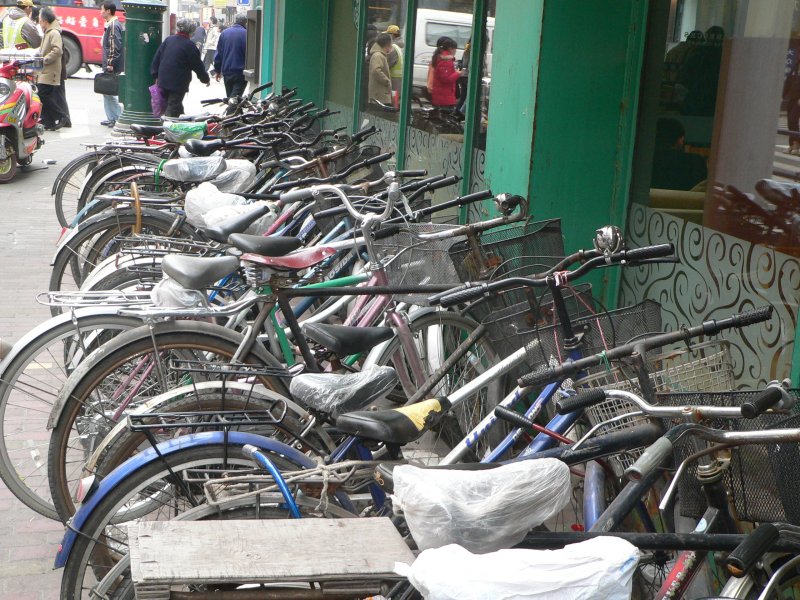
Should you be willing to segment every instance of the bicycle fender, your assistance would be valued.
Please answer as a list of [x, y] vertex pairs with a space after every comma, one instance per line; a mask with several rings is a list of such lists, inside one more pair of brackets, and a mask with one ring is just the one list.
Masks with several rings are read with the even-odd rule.
[[[69, 312], [51, 318], [32, 329], [16, 342], [14, 344], [9, 353], [0, 362], [0, 381], [4, 381], [5, 372], [8, 367], [23, 350], [37, 338], [44, 333], [51, 329], [73, 320], [73, 314]], [[77, 309], [74, 314], [74, 318], [80, 321], [81, 318], [102, 315], [118, 316], [116, 308], [102, 307], [92, 307]], [[131, 318], [132, 324], [137, 321], [141, 322], [135, 318]]]
[[[80, 364], [67, 381], [72, 381], [73, 385], [66, 385], [62, 388], [53, 404], [46, 428], [51, 431], [57, 424], [65, 407], [73, 393], [74, 387], [80, 380], [79, 372], [85, 373], [87, 368], [85, 361]], [[109, 343], [126, 343], [134, 340], [141, 336], [151, 338], [151, 332], [149, 326], [144, 325], [121, 334]], [[218, 325], [213, 332], [208, 334], [223, 338], [235, 344], [241, 342], [241, 335], [234, 331]], [[276, 359], [265, 349], [259, 344], [255, 344], [250, 352], [256, 355], [267, 363], [278, 364]], [[171, 326], [180, 329], [194, 330], [198, 325], [191, 321], [166, 322]], [[97, 354], [110, 351], [105, 347], [109, 344], [105, 344], [96, 350]], [[156, 336], [160, 324], [155, 324]], [[111, 347], [116, 350], [116, 345]], [[285, 395], [289, 395], [287, 390]], [[133, 340], [129, 340], [132, 336]]]
[[[375, 362], [381, 355], [393, 338], [392, 338], [372, 348], [369, 352], [362, 367], [364, 369], [375, 364]], [[422, 307], [420, 308], [409, 312], [409, 325], [413, 324], [415, 320], [432, 313], [441, 312], [437, 307]]]
[[[225, 432], [203, 432], [180, 437], [157, 445], [158, 453], [155, 448], [150, 448], [133, 457], [121, 465], [100, 482], [96, 489], [90, 493], [70, 520], [55, 559], [54, 568], [64, 568], [75, 542], [87, 520], [103, 499], [130, 474], [161, 459], [159, 455], [168, 456], [185, 448], [209, 446], [226, 442]], [[299, 451], [272, 438], [250, 433], [230, 431], [227, 435], [227, 442], [236, 445], [251, 444], [260, 449], [281, 454], [304, 468], [312, 468], [316, 466], [315, 461]]]

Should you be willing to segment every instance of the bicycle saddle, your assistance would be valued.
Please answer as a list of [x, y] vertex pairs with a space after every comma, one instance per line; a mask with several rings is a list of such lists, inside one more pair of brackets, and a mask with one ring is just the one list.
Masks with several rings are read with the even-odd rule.
[[229, 238], [229, 243], [243, 252], [256, 254], [269, 257], [281, 257], [297, 249], [302, 245], [302, 241], [295, 237], [286, 236], [284, 237], [269, 237], [239, 233], [233, 233]]
[[132, 124], [130, 127], [131, 131], [138, 136], [145, 137], [150, 137], [157, 136], [163, 134], [164, 130], [162, 126], [158, 126], [142, 125]]
[[755, 190], [765, 199], [779, 206], [797, 208], [800, 204], [800, 185], [793, 183], [785, 183], [767, 179], [762, 179], [755, 183]]
[[330, 350], [341, 357], [359, 353], [370, 349], [382, 342], [389, 340], [393, 337], [393, 330], [388, 327], [362, 327], [322, 324], [318, 323], [308, 323], [301, 326], [303, 334], [308, 338]]
[[213, 157], [195, 157], [172, 159], [165, 162], [162, 171], [164, 176], [175, 181], [190, 182], [200, 182], [212, 180], [225, 171], [227, 166], [225, 159], [221, 156]]
[[225, 147], [225, 140], [219, 139], [210, 140], [190, 139], [185, 142], [184, 146], [191, 154], [203, 157], [211, 155], [216, 151]]
[[340, 431], [368, 439], [396, 445], [403, 445], [414, 441], [421, 437], [427, 430], [428, 426], [439, 420], [450, 408], [449, 402], [445, 399], [430, 399], [409, 406], [386, 410], [349, 412], [341, 415], [336, 419], [336, 426]]
[[330, 414], [334, 419], [342, 413], [362, 408], [385, 397], [397, 384], [398, 378], [394, 368], [383, 366], [375, 366], [356, 373], [342, 375], [329, 373], [307, 373], [294, 377], [290, 384], [290, 394], [311, 409]]
[[275, 257], [262, 256], [254, 253], [246, 253], [241, 256], [242, 260], [253, 262], [278, 270], [293, 271], [306, 269], [319, 263], [327, 258], [336, 254], [336, 250], [332, 248], [323, 246], [308, 248], [283, 256]]
[[162, 271], [171, 278], [187, 289], [203, 289], [235, 271], [239, 265], [239, 259], [233, 256], [215, 257], [199, 257], [179, 255], [168, 255], [163, 257], [162, 264]]
[[228, 238], [233, 234], [238, 234], [243, 232], [258, 219], [270, 212], [271, 208], [267, 205], [262, 204], [258, 206], [253, 210], [244, 214], [231, 217], [211, 227], [202, 228], [202, 232], [211, 240], [224, 244], [232, 243]]

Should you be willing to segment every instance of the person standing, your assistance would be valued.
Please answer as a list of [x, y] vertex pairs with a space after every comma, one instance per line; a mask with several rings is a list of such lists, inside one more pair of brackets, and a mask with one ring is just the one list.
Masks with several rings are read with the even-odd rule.
[[197, 47], [202, 57], [203, 54], [203, 49], [206, 39], [206, 29], [197, 22], [195, 22], [196, 28], [191, 38]]
[[245, 63], [245, 54], [247, 34], [246, 28], [247, 18], [245, 14], [237, 14], [234, 25], [224, 30], [220, 35], [214, 60], [215, 77], [217, 81], [223, 76], [227, 97], [242, 96], [246, 87], [246, 83], [243, 72]]
[[17, 0], [17, 5], [6, 10], [0, 19], [0, 49], [17, 48], [15, 49], [39, 48], [42, 42], [42, 37], [38, 31], [35, 23], [30, 18], [34, 8], [33, 0]]
[[[102, 67], [105, 72], [117, 75], [124, 70], [123, 28], [116, 15], [116, 6], [112, 0], [106, 0], [101, 6], [101, 15], [106, 22], [102, 40]], [[116, 95], [104, 94], [103, 96], [106, 119], [100, 124], [113, 128], [122, 112], [122, 108]]]
[[401, 90], [404, 65], [403, 51], [398, 43], [401, 37], [400, 28], [396, 25], [389, 25], [384, 33], [389, 34], [392, 39], [392, 44], [391, 49], [387, 55], [393, 91], [399, 95]]
[[220, 35], [220, 29], [218, 25], [216, 17], [211, 17], [210, 24], [207, 34], [205, 45], [205, 52], [203, 62], [206, 72], [213, 62], [217, 47], [218, 40]]
[[372, 102], [377, 102], [384, 105], [392, 106], [392, 84], [389, 64], [387, 56], [392, 48], [392, 39], [390, 35], [386, 33], [381, 33], [377, 37], [370, 51], [368, 79], [368, 99]]
[[155, 82], [164, 93], [167, 99], [167, 107], [165, 115], [169, 117], [178, 117], [184, 112], [183, 99], [190, 87], [192, 70], [202, 82], [209, 86], [210, 82], [209, 74], [205, 71], [197, 46], [190, 40], [196, 26], [191, 20], [181, 19], [176, 24], [177, 33], [166, 38], [158, 48], [151, 64], [151, 74]]
[[44, 66], [37, 78], [37, 86], [42, 105], [41, 122], [46, 130], [56, 130], [66, 125], [71, 120], [65, 105], [65, 97], [60, 90], [61, 86], [63, 45], [60, 25], [51, 7], [43, 7], [40, 12], [40, 22], [44, 35], [40, 49], [43, 57]]
[[462, 72], [455, 68], [455, 55], [457, 44], [453, 39], [443, 36], [437, 40], [437, 47], [433, 55], [431, 63], [433, 66], [432, 105], [441, 108], [454, 108], [457, 102], [456, 91], [456, 84]]

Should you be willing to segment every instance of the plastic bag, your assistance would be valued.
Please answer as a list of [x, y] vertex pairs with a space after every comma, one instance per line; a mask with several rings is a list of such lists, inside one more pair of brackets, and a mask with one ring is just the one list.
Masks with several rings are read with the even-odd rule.
[[191, 182], [202, 182], [212, 180], [218, 175], [226, 170], [226, 162], [224, 158], [220, 156], [213, 156], [209, 157], [198, 157], [174, 159], [167, 160], [162, 169], [163, 176], [176, 181]]
[[208, 182], [203, 182], [196, 188], [192, 189], [187, 192], [184, 207], [188, 223], [195, 227], [208, 227], [205, 215], [214, 209], [225, 206], [245, 204], [245, 199], [238, 195], [221, 192], [212, 184]]
[[183, 308], [204, 307], [208, 306], [207, 298], [202, 291], [187, 289], [174, 280], [165, 275], [162, 279], [153, 289], [150, 295], [151, 299], [155, 306], [163, 308]]
[[[335, 416], [364, 408], [364, 398], [371, 398], [387, 393], [396, 386], [398, 379], [394, 369], [386, 366], [371, 366], [358, 373], [341, 375], [333, 375], [325, 373], [305, 373], [292, 379], [290, 385], [290, 395], [303, 404]], [[353, 395], [353, 385], [360, 382], [361, 392]]]
[[453, 544], [458, 544], [473, 552], [484, 553], [510, 547], [520, 542], [528, 531], [560, 512], [567, 504], [571, 496], [571, 485], [569, 469], [566, 464], [556, 459], [536, 459], [517, 462], [491, 469], [478, 471], [422, 469], [409, 465], [400, 465], [394, 469], [394, 507], [403, 511], [412, 536], [421, 550]]
[[167, 106], [167, 97], [163, 89], [161, 89], [158, 85], [154, 84], [148, 87], [151, 97], [151, 108], [154, 117], [159, 117], [165, 114]]
[[211, 182], [222, 192], [239, 193], [247, 191], [256, 179], [256, 167], [252, 162], [242, 159], [226, 159], [226, 171], [219, 175]]
[[422, 552], [411, 566], [397, 563], [394, 570], [408, 579], [426, 600], [628, 600], [631, 595], [633, 574], [639, 559], [639, 550], [627, 541], [608, 535], [569, 545], [559, 550], [541, 550], [509, 549], [481, 555], [473, 554], [456, 544]]
[[205, 136], [207, 129], [207, 124], [203, 122], [168, 122], [163, 125], [166, 139], [172, 142], [183, 143], [190, 139], [201, 139]]
[[263, 201], [256, 202], [243, 204], [234, 204], [215, 208], [203, 214], [202, 217], [205, 223], [205, 227], [212, 227], [234, 217], [252, 212], [260, 205], [266, 205], [270, 207], [270, 212], [260, 218], [248, 227], [244, 233], [255, 235], [263, 234], [275, 220], [277, 216], [274, 203]]

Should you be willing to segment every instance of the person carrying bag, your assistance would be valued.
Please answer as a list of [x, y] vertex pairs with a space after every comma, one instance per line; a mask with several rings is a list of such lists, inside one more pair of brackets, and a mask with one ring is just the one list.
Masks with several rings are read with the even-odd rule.
[[106, 0], [101, 6], [101, 16], [105, 19], [106, 23], [102, 39], [102, 64], [103, 72], [96, 75], [94, 82], [94, 92], [103, 95], [106, 118], [100, 124], [113, 128], [122, 112], [122, 107], [118, 101], [119, 87], [118, 75], [124, 70], [123, 45], [123, 39], [124, 31], [121, 24], [115, 15], [116, 6], [112, 0]]

